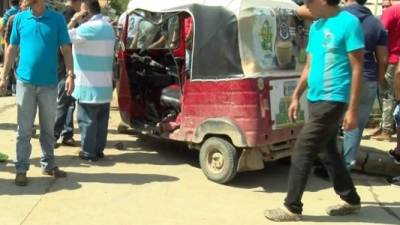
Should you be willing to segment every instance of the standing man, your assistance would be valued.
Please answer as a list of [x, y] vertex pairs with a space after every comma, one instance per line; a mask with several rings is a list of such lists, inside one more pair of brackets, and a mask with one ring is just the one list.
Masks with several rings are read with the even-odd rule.
[[[62, 53], [59, 50], [58, 59], [58, 92], [57, 109], [55, 125], [54, 130], [54, 134], [56, 142], [62, 136], [61, 144], [68, 146], [75, 146], [75, 141], [73, 138], [73, 133], [74, 127], [73, 120], [73, 116], [75, 109], [75, 100], [72, 96], [68, 95], [65, 89], [65, 85], [67, 77], [66, 70]], [[69, 0], [63, 13], [65, 19], [68, 24], [74, 15], [74, 14], [80, 11], [81, 4], [81, 0]]]
[[333, 183], [334, 190], [345, 203], [327, 208], [327, 215], [343, 215], [357, 212], [361, 208], [360, 199], [352, 180], [338, 151], [336, 143], [339, 124], [344, 114], [343, 125], [344, 130], [351, 130], [357, 128], [359, 94], [361, 89], [364, 40], [359, 20], [348, 12], [341, 10], [339, 6], [340, 0], [304, 0], [305, 4], [314, 17], [319, 19], [314, 22], [310, 29], [309, 40], [307, 48], [307, 62], [297, 86], [293, 94], [288, 116], [292, 121], [296, 119], [299, 106], [299, 99], [308, 86], [308, 99], [310, 116], [298, 137], [292, 154], [288, 185], [288, 191], [283, 208], [266, 210], [264, 216], [270, 220], [281, 222], [286, 221], [297, 221], [301, 219], [303, 205], [301, 201], [311, 169], [317, 155], [321, 153], [321, 160], [327, 169]]
[[[73, 47], [73, 55], [77, 78], [76, 83], [76, 88], [73, 95], [78, 102], [78, 112], [77, 116], [81, 134], [81, 150], [78, 156], [84, 160], [95, 161], [104, 157], [104, 150], [107, 140], [108, 124], [110, 107], [110, 103], [112, 99], [112, 67], [114, 52], [115, 35], [112, 26], [106, 22], [100, 12], [100, 6], [98, 0], [84, 0], [81, 8], [81, 12], [75, 14], [68, 25], [70, 29], [69, 32]], [[74, 28], [77, 22], [82, 22], [78, 28]]]
[[393, 122], [394, 120], [393, 115], [395, 103], [394, 94], [394, 77], [396, 66], [399, 61], [400, 47], [400, 33], [398, 32], [400, 28], [400, 5], [396, 4], [392, 6], [386, 5], [384, 5], [389, 7], [383, 8], [383, 13], [381, 19], [383, 25], [388, 33], [388, 48], [389, 54], [388, 63], [389, 63], [385, 77], [385, 84], [381, 86], [382, 106], [382, 121], [380, 125], [380, 130], [378, 130], [373, 134], [372, 138], [381, 141], [391, 141], [391, 136], [394, 132]]
[[16, 185], [23, 186], [28, 184], [26, 173], [29, 169], [29, 160], [32, 148], [30, 141], [32, 135], [32, 131], [37, 109], [39, 109], [40, 137], [40, 143], [42, 151], [41, 163], [43, 174], [55, 177], [66, 177], [66, 173], [56, 166], [54, 154], [54, 127], [57, 99], [57, 53], [60, 46], [63, 53], [67, 70], [67, 77], [65, 88], [67, 93], [71, 94], [74, 88], [74, 76], [72, 64], [72, 57], [69, 37], [65, 20], [62, 15], [52, 10], [46, 8], [44, 0], [28, 0], [32, 9], [27, 10], [16, 15], [14, 19], [13, 28], [10, 40], [10, 44], [7, 49], [4, 68], [0, 81], [0, 88], [5, 89], [7, 81], [7, 75], [19, 50], [19, 62], [17, 72], [17, 92], [16, 96], [17, 108], [17, 125], [18, 123], [16, 148], [17, 154], [16, 164], [15, 162], [17, 172], [15, 181]]
[[385, 75], [387, 67], [387, 33], [379, 20], [373, 16], [370, 10], [363, 5], [368, 1], [366, 0], [346, 0], [346, 6], [344, 9], [357, 17], [360, 21], [364, 32], [365, 46], [364, 62], [363, 83], [360, 94], [360, 101], [358, 119], [358, 127], [353, 130], [344, 132], [343, 152], [346, 165], [349, 171], [355, 165], [357, 153], [361, 140], [363, 131], [368, 121], [376, 96], [378, 85], [378, 80], [382, 85], [385, 81]]

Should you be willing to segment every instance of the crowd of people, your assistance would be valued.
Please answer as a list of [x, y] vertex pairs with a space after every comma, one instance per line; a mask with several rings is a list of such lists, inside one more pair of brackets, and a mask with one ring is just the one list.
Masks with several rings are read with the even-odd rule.
[[76, 145], [73, 136], [73, 112], [76, 103], [78, 109], [77, 118], [81, 135], [81, 150], [79, 155], [82, 159], [95, 161], [104, 156], [104, 150], [107, 138], [109, 111], [113, 87], [112, 80], [113, 76], [112, 71], [116, 36], [112, 25], [101, 14], [100, 3], [96, 0], [70, 0], [67, 6], [61, 14], [47, 7], [44, 0], [24, 0], [19, 7], [16, 0], [11, 0], [12, 8], [6, 12], [6, 33], [8, 33], [6, 51], [3, 70], [0, 80], [0, 87], [2, 91], [6, 89], [10, 72], [18, 57], [16, 89], [17, 117], [16, 170], [15, 185], [24, 186], [28, 184], [27, 174], [32, 147], [30, 143], [33, 131], [33, 126], [37, 111], [39, 115], [40, 141], [42, 156], [40, 162], [44, 174], [56, 177], [66, 177], [66, 173], [57, 166], [54, 155], [54, 149], [57, 145], [57, 140], [62, 136], [61, 144], [68, 145]]
[[[304, 0], [297, 12], [299, 17], [314, 20], [309, 35], [307, 63], [292, 97], [288, 118], [294, 121], [298, 112], [300, 98], [307, 88], [310, 116], [297, 139], [292, 156], [288, 182], [288, 191], [283, 207], [265, 211], [265, 217], [274, 221], [296, 221], [301, 219], [303, 205], [301, 201], [309, 175], [316, 160], [320, 161], [333, 183], [333, 187], [344, 203], [328, 208], [328, 215], [345, 215], [358, 212], [361, 207], [361, 201], [349, 172], [355, 165], [357, 152], [378, 92], [383, 106], [382, 123], [372, 137], [378, 140], [389, 140], [392, 134], [397, 133], [397, 146], [388, 154], [400, 165], [400, 69], [399, 65], [400, 43], [400, 33], [396, 32], [400, 24], [400, 5], [392, 5], [391, 1], [384, 0], [382, 17], [377, 19], [365, 5], [367, 0], [345, 0], [345, 7], [340, 7], [341, 0]], [[42, 151], [41, 164], [44, 174], [56, 177], [65, 177], [67, 173], [57, 167], [53, 151], [60, 137], [62, 145], [75, 146], [73, 135], [73, 113], [77, 107], [77, 120], [81, 135], [81, 150], [78, 156], [85, 160], [96, 161], [104, 157], [113, 84], [112, 73], [116, 35], [111, 24], [103, 17], [98, 0], [70, 0], [61, 15], [45, 6], [45, 0], [10, 0], [11, 7], [4, 16], [2, 30], [6, 41], [4, 67], [0, 79], [0, 87], [4, 92], [10, 82], [12, 87], [11, 72], [15, 67], [17, 76], [15, 83], [17, 110], [16, 178], [14, 183], [22, 187], [28, 184], [27, 174], [32, 147], [30, 143], [36, 113], [38, 108], [40, 131], [40, 143]], [[133, 16], [129, 18], [128, 39], [135, 45], [140, 45], [140, 38], [136, 37], [137, 29], [145, 30], [146, 26], [139, 26], [140, 17]], [[344, 131], [343, 156], [339, 151], [336, 144], [340, 123]], [[126, 14], [122, 14], [118, 23], [120, 27], [125, 26]], [[400, 183], [400, 178], [391, 178], [389, 182]], [[0, 161], [8, 159], [6, 155], [0, 153]], [[186, 32], [190, 36], [191, 27]], [[18, 67], [14, 65], [18, 57]]]

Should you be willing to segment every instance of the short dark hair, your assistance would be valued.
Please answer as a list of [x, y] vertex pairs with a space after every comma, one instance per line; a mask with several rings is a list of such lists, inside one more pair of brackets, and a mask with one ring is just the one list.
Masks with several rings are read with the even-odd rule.
[[331, 6], [335, 6], [339, 5], [340, 1], [341, 0], [326, 0], [327, 4]]
[[366, 0], [356, 0], [357, 3], [361, 5], [363, 5], [368, 1]]
[[90, 13], [96, 15], [94, 14], [99, 14], [101, 12], [101, 8], [99, 3], [98, 0], [84, 0], [85, 5], [87, 6]]
[[19, 0], [10, 0], [10, 2], [12, 6], [16, 6], [19, 5]]

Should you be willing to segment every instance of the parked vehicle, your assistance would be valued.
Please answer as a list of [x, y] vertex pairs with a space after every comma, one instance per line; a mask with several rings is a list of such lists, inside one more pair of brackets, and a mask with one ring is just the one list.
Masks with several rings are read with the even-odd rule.
[[[290, 124], [287, 114], [290, 98], [306, 61], [307, 23], [296, 17], [294, 11], [298, 6], [290, 0], [270, 0], [266, 1], [252, 0], [206, 0], [200, 1], [178, 0], [161, 1], [151, 0], [135, 0], [130, 3], [129, 15], [136, 18], [137, 28], [134, 38], [128, 38], [129, 17], [127, 20], [119, 53], [120, 75], [119, 100], [121, 118], [126, 125], [141, 133], [165, 139], [186, 142], [189, 147], [200, 150], [199, 159], [202, 170], [208, 179], [220, 183], [225, 183], [234, 178], [237, 172], [242, 171], [264, 169], [264, 161], [270, 161], [290, 156], [294, 142], [304, 122], [307, 112], [305, 99], [302, 100], [298, 121]], [[192, 29], [188, 28], [188, 21], [192, 20]], [[186, 37], [192, 32], [192, 39]]]

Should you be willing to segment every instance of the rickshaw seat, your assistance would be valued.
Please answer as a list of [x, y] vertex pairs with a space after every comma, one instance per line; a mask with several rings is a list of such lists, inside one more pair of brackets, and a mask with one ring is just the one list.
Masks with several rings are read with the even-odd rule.
[[160, 101], [161, 105], [165, 107], [172, 108], [178, 112], [180, 111], [180, 105], [181, 107], [180, 99], [182, 94], [181, 91], [180, 87], [178, 84], [174, 84], [169, 86], [168, 86], [163, 89], [161, 95]]

